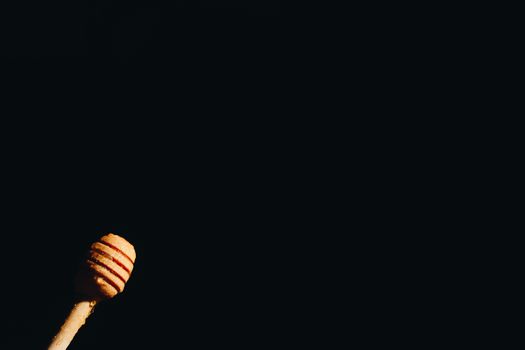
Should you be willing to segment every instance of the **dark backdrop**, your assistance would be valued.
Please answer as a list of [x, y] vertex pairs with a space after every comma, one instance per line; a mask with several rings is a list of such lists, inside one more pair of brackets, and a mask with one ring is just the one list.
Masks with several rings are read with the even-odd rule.
[[246, 25], [260, 20], [259, 30], [271, 30], [271, 22], [265, 22], [270, 18], [277, 18], [280, 13], [279, 1], [273, 0], [264, 1], [258, 0], [209, 0], [191, 1], [179, 0], [170, 2], [155, 0], [103, 0], [86, 0], [72, 1], [58, 0], [44, 2], [43, 1], [5, 1], [0, 4], [0, 55], [10, 57], [85, 56], [113, 56], [126, 57], [143, 54], [168, 53], [180, 54], [186, 41], [202, 40], [218, 31], [224, 26], [234, 27], [238, 35], [247, 30]]
[[224, 140], [196, 136], [183, 141], [184, 147], [166, 148], [164, 154], [141, 148], [131, 151], [128, 163], [123, 153], [110, 153], [108, 146], [90, 162], [76, 151], [66, 155], [66, 148], [59, 147], [64, 156], [55, 163], [52, 159], [56, 151], [31, 148], [30, 156], [18, 154], [12, 164], [3, 159], [3, 168], [0, 230], [2, 238], [2, 335], [0, 349], [44, 349], [65, 317], [73, 302], [73, 279], [78, 266], [90, 244], [104, 234], [111, 232], [121, 235], [134, 244], [137, 254], [135, 268], [124, 292], [113, 299], [100, 304], [76, 337], [70, 349], [193, 349], [211, 347], [244, 348], [266, 348], [277, 345], [276, 335], [286, 331], [286, 308], [282, 308], [283, 282], [294, 275], [285, 276], [278, 262], [283, 251], [290, 251], [286, 236], [292, 227], [281, 224], [280, 220], [294, 209], [286, 204], [287, 194], [278, 183], [283, 181], [283, 167], [277, 165], [269, 166], [268, 141], [262, 138], [253, 143], [237, 140], [227, 149]]
[[[38, 73], [50, 73], [38, 88], [36, 96], [43, 95], [65, 62], [64, 75], [72, 74], [75, 81], [86, 81], [75, 76], [78, 71], [89, 71], [93, 61], [105, 65], [108, 59], [152, 58], [144, 64], [125, 69], [130, 82], [138, 66], [144, 73], [161, 63], [154, 82], [140, 85], [145, 91], [156, 85], [156, 95], [165, 100], [162, 106], [154, 99], [137, 106], [147, 92], [117, 100], [112, 87], [105, 98], [114, 102], [111, 108], [105, 103], [92, 107], [100, 98], [97, 94], [66, 108], [70, 97], [60, 92], [37, 100], [26, 91], [32, 84], [16, 78], [24, 84], [17, 110], [28, 105], [36, 108], [35, 116], [54, 114], [55, 109], [66, 109], [67, 122], [55, 122], [45, 116], [37, 123], [18, 118], [22, 125], [18, 134], [5, 126], [1, 161], [0, 232], [2, 239], [2, 333], [0, 349], [45, 349], [73, 304], [73, 278], [88, 245], [109, 231], [124, 236], [137, 247], [137, 264], [123, 294], [98, 306], [69, 349], [199, 349], [207, 347], [262, 348], [277, 346], [277, 336], [287, 331], [287, 310], [282, 307], [283, 284], [291, 276], [280, 268], [279, 259], [291, 247], [287, 234], [291, 227], [279, 223], [292, 209], [283, 190], [284, 167], [297, 157], [279, 150], [270, 153], [279, 136], [297, 132], [296, 127], [286, 128], [280, 120], [270, 126], [268, 120], [280, 111], [276, 101], [281, 80], [276, 78], [274, 67], [280, 64], [278, 5], [268, 2], [177, 2], [170, 7], [154, 1], [102, 2], [62, 1], [37, 4], [11, 1], [0, 4], [1, 54], [13, 58], [39, 58]], [[83, 95], [74, 85], [63, 84], [72, 95]], [[107, 81], [97, 79], [96, 92], [107, 87]], [[150, 119], [154, 116], [166, 116], [165, 125]], [[225, 122], [235, 112], [242, 117], [237, 121]], [[114, 114], [123, 117], [112, 126], [109, 121]], [[168, 68], [174, 70], [168, 80], [163, 78]], [[84, 120], [77, 114], [92, 108]], [[53, 59], [74, 56], [82, 60]], [[201, 117], [212, 117], [212, 123]]]

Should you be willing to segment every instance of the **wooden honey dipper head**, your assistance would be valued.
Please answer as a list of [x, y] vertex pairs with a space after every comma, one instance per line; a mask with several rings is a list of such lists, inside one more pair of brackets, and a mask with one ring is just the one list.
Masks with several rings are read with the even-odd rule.
[[136, 256], [134, 247], [122, 237], [112, 234], [107, 234], [91, 245], [87, 257], [83, 262], [76, 281], [76, 288], [79, 298], [75, 304], [58, 332], [53, 338], [47, 350], [66, 350], [77, 332], [92, 312], [99, 301], [111, 298], [123, 291], [133, 269]]
[[112, 298], [124, 290], [125, 284], [128, 280], [133, 269], [136, 256], [134, 247], [125, 239], [117, 235], [111, 233], [102, 237], [96, 242], [92, 244], [88, 253], [87, 257], [83, 262], [80, 270], [77, 276], [76, 287], [77, 293], [88, 299], [98, 301]]

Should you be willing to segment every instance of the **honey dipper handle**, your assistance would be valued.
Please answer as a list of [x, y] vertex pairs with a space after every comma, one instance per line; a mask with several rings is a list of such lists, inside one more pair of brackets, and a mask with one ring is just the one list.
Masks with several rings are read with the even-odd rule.
[[92, 312], [96, 304], [96, 301], [82, 301], [75, 304], [67, 318], [57, 334], [50, 343], [48, 350], [65, 350], [69, 345], [80, 328]]

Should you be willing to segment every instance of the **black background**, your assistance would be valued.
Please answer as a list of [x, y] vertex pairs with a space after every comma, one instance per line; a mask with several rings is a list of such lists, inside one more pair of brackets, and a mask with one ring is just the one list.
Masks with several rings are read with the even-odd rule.
[[260, 34], [272, 32], [280, 12], [279, 2], [275, 0], [266, 1], [256, 0], [241, 1], [237, 0], [211, 0], [189, 1], [180, 0], [169, 2], [154, 0], [115, 0], [93, 1], [83, 0], [74, 2], [59, 0], [48, 2], [26, 1], [4, 1], [0, 6], [0, 55], [7, 57], [44, 57], [63, 56], [101, 58], [114, 57], [127, 58], [139, 55], [182, 54], [188, 50], [195, 51], [200, 49], [208, 39], [220, 46], [220, 41], [232, 40], [232, 36], [250, 41], [250, 33], [254, 31]]
[[271, 346], [282, 331], [286, 309], [276, 307], [283, 299], [283, 274], [278, 262], [287, 247], [286, 232], [291, 229], [278, 221], [292, 209], [282, 205], [287, 195], [276, 193], [276, 174], [263, 165], [255, 149], [247, 151], [254, 161], [248, 161], [238, 152], [227, 160], [220, 156], [215, 163], [206, 152], [195, 151], [186, 155], [203, 160], [201, 165], [183, 161], [174, 161], [174, 169], [166, 171], [141, 162], [136, 164], [150, 167], [141, 172], [128, 168], [122, 172], [99, 165], [98, 176], [82, 169], [80, 175], [67, 166], [59, 168], [53, 166], [30, 173], [17, 168], [15, 177], [3, 180], [2, 217], [2, 301], [3, 335], [1, 341], [3, 349], [44, 349], [63, 321], [74, 301], [73, 280], [78, 267], [90, 244], [106, 233], [112, 232], [121, 235], [134, 244], [137, 254], [135, 268], [124, 292], [111, 300], [102, 302], [75, 338], [69, 349], [90, 349], [199, 348], [211, 346], [226, 346], [232, 348], [255, 348]]
[[[156, 2], [107, 2], [108, 8], [100, 8], [102, 2], [57, 2], [35, 5], [21, 1], [0, 4], [2, 20], [2, 55], [15, 59], [30, 80], [17, 78], [10, 91], [21, 99], [10, 119], [22, 125], [2, 125], [0, 231], [3, 250], [0, 259], [2, 270], [2, 349], [45, 349], [74, 302], [73, 278], [88, 246], [109, 231], [127, 238], [137, 250], [136, 266], [123, 294], [100, 304], [70, 345], [70, 349], [126, 349], [227, 347], [232, 348], [259, 348], [273, 346], [286, 328], [287, 310], [282, 307], [288, 272], [281, 268], [284, 252], [289, 253], [291, 225], [281, 223], [291, 210], [289, 184], [294, 181], [285, 170], [297, 157], [277, 145], [297, 128], [271, 118], [278, 116], [281, 80], [277, 75], [282, 45], [277, 3], [261, 2], [178, 2], [169, 6]], [[135, 80], [135, 74], [155, 76], [134, 93], [119, 97], [112, 69], [125, 71], [124, 83]], [[102, 76], [86, 94], [76, 86], [103, 65]], [[50, 89], [50, 82], [59, 79], [63, 90]], [[63, 121], [53, 117], [64, 111], [67, 116]], [[46, 116], [30, 122], [27, 115]], [[123, 61], [132, 62], [131, 68], [116, 64]], [[26, 65], [35, 58], [38, 65]], [[162, 123], [153, 117], [164, 117]]]

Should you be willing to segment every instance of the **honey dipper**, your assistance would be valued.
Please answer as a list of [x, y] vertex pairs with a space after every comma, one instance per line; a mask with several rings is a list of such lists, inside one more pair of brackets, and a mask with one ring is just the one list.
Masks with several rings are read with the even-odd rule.
[[69, 345], [80, 328], [85, 322], [87, 318], [93, 311], [96, 304], [103, 300], [112, 298], [124, 290], [125, 284], [129, 278], [133, 268], [136, 254], [133, 246], [122, 237], [110, 233], [102, 237], [96, 242], [91, 245], [87, 258], [83, 263], [77, 276], [76, 289], [79, 297], [60, 329], [49, 345], [48, 350], [65, 350]]

